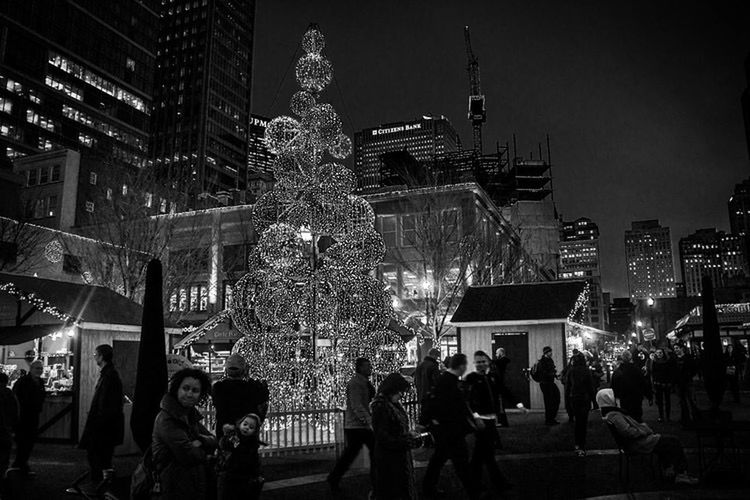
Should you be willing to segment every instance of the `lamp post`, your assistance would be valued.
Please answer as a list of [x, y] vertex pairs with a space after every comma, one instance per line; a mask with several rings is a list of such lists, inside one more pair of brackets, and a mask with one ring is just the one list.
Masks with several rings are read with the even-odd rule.
[[[430, 311], [431, 307], [430, 300], [430, 294], [429, 290], [431, 285], [427, 279], [423, 280], [421, 285], [424, 293], [425, 301], [426, 324], [429, 330], [431, 327], [431, 320]], [[433, 341], [437, 341], [437, 339], [433, 339]], [[434, 338], [434, 330], [433, 332], [433, 336]], [[434, 348], [434, 342], [433, 345]]]
[[656, 331], [654, 321], [654, 313], [655, 299], [652, 297], [648, 297], [647, 301], [648, 309], [649, 307], [650, 323], [650, 327], [655, 331]]

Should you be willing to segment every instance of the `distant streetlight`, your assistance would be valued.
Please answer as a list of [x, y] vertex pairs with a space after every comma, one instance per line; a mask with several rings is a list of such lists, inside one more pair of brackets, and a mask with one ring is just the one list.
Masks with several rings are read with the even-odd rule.
[[650, 307], [654, 307], [655, 301], [653, 297], [649, 297], [647, 300], [647, 305]]
[[[636, 326], [640, 328], [643, 327], [643, 322], [639, 320], [636, 322]], [[635, 337], [635, 334], [634, 335]]]

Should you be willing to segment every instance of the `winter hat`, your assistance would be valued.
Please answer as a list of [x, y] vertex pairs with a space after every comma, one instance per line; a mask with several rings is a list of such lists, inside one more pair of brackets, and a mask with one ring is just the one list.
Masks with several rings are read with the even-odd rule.
[[549, 346], [545, 346], [543, 349], [543, 354], [548, 354], [546, 353], [552, 352], [552, 348]]
[[239, 418], [236, 422], [237, 427], [244, 420], [248, 418], [253, 418], [256, 422], [256, 429], [260, 427], [261, 422], [260, 418], [257, 414], [253, 413], [248, 413]]
[[615, 399], [613, 390], [609, 388], [601, 389], [596, 395], [596, 402], [599, 407], [618, 407]]
[[228, 374], [238, 374], [244, 372], [246, 368], [246, 364], [245, 360], [241, 355], [237, 354], [233, 354], [228, 357], [225, 364], [225, 367]]

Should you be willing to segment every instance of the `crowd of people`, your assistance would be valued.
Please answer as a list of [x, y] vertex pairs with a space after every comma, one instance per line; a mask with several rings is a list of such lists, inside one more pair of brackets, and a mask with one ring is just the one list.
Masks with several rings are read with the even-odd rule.
[[[354, 365], [354, 374], [346, 386], [344, 422], [345, 448], [326, 479], [333, 492], [339, 492], [341, 479], [364, 447], [368, 450], [372, 499], [415, 499], [417, 490], [411, 450], [424, 445], [434, 447], [420, 488], [429, 497], [437, 496], [441, 469], [449, 459], [469, 498], [478, 498], [483, 490], [482, 475], [486, 471], [496, 492], [513, 486], [495, 461], [495, 450], [501, 447], [498, 427], [509, 426], [506, 408], [528, 411], [506, 383], [506, 373], [512, 361], [500, 347], [493, 358], [482, 350], [473, 354], [474, 370], [468, 373], [469, 360], [465, 354], [454, 354], [441, 363], [439, 350], [431, 349], [414, 372], [413, 382], [419, 409], [418, 423], [413, 426], [401, 400], [413, 388], [410, 380], [399, 373], [388, 374], [375, 388], [370, 360], [358, 357]], [[244, 358], [234, 354], [226, 361], [226, 377], [213, 385], [207, 373], [190, 367], [173, 374], [153, 426], [151, 445], [147, 452], [154, 476], [150, 487], [166, 499], [259, 499], [264, 483], [260, 459], [260, 431], [268, 412], [269, 394], [266, 383], [249, 378]], [[671, 420], [672, 394], [676, 393], [683, 424], [696, 417], [697, 408], [693, 387], [700, 363], [682, 343], [649, 349], [642, 345], [618, 353], [609, 388], [598, 355], [574, 350], [560, 373], [554, 363], [552, 347], [545, 347], [529, 373], [543, 395], [546, 425], [555, 426], [562, 398], [556, 381], [563, 383], [565, 406], [574, 429], [573, 450], [578, 457], [586, 457], [586, 437], [591, 409], [599, 409], [602, 418], [618, 438], [620, 446], [633, 453], [656, 454], [667, 476], [679, 483], [694, 484], [698, 481], [688, 473], [683, 447], [676, 436], [656, 433], [643, 421], [643, 401], [658, 405], [658, 422]], [[100, 372], [79, 446], [87, 450], [90, 488], [101, 492], [113, 478], [112, 458], [115, 447], [124, 441], [123, 385], [113, 363], [113, 347], [100, 344], [93, 355]], [[10, 391], [6, 374], [0, 375], [0, 469], [22, 476], [34, 476], [28, 462], [37, 436], [44, 391], [40, 363], [35, 361]], [[739, 386], [749, 358], [741, 345], [729, 346], [724, 351], [728, 390], [739, 400]], [[211, 397], [217, 422], [213, 432], [202, 424], [203, 414], [197, 409]], [[15, 459], [8, 469], [13, 438], [16, 445]], [[80, 484], [68, 492], [81, 493]]]

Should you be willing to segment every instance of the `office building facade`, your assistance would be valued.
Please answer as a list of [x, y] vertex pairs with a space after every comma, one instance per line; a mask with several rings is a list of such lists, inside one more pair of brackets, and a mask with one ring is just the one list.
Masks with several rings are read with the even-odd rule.
[[442, 116], [425, 116], [419, 119], [407, 122], [396, 122], [362, 130], [355, 133], [354, 140], [354, 150], [355, 172], [357, 176], [359, 189], [364, 190], [377, 188], [381, 186], [381, 173], [382, 162], [380, 156], [385, 153], [399, 151], [407, 151], [419, 162], [431, 161], [445, 153], [458, 150], [460, 141], [455, 130], [446, 117]]
[[170, 0], [162, 2], [160, 10], [162, 23], [159, 36], [155, 79], [153, 129], [151, 146], [154, 163], [169, 178], [185, 186], [186, 191], [198, 194], [234, 189], [245, 189], [247, 180], [248, 133], [255, 0]]
[[269, 119], [258, 115], [251, 114], [248, 129], [248, 176], [255, 174], [273, 174], [273, 161], [275, 156], [268, 148], [264, 140], [265, 132]]
[[625, 246], [629, 293], [631, 298], [635, 299], [648, 298], [675, 297], [675, 283], [673, 258], [670, 229], [660, 225], [658, 220], [634, 221], [630, 230], [625, 232]]
[[600, 254], [599, 247], [599, 230], [597, 225], [588, 218], [580, 218], [574, 221], [563, 221], [560, 242], [560, 262], [559, 279], [566, 280], [576, 280], [585, 279], [589, 284], [590, 299], [589, 303], [588, 320], [592, 326], [601, 329], [605, 328], [605, 319], [606, 315], [603, 310], [603, 301], [601, 283]]
[[691, 235], [680, 239], [679, 246], [679, 251], [683, 282], [687, 296], [700, 296], [702, 291], [701, 278], [706, 275], [711, 277], [714, 287], [725, 286], [730, 278], [741, 277], [747, 275], [747, 265], [743, 246], [744, 242], [742, 237], [711, 228], [698, 230]]
[[153, 79], [158, 23], [158, 0], [108, 3], [97, 0], [62, 0], [51, 2], [44, 0], [5, 1], [0, 8], [0, 137], [0, 158], [7, 168], [12, 160], [32, 154], [66, 148], [98, 156], [108, 163], [121, 163], [140, 168], [147, 164], [149, 123], [152, 103]]

